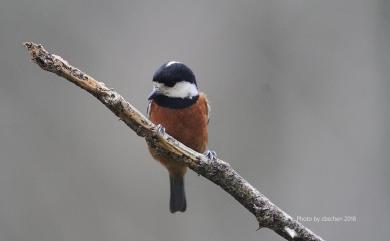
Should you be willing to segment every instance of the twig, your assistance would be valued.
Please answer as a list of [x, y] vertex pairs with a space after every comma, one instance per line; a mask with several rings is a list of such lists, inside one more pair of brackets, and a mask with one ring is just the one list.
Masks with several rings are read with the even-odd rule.
[[128, 126], [140, 136], [145, 138], [148, 143], [158, 151], [180, 162], [184, 162], [189, 168], [218, 185], [232, 196], [255, 216], [259, 225], [259, 229], [265, 227], [273, 230], [287, 240], [314, 240], [318, 241], [323, 239], [294, 219], [274, 204], [243, 178], [226, 162], [219, 159], [211, 161], [201, 154], [187, 147], [167, 134], [158, 132], [155, 125], [152, 123], [113, 89], [106, 87], [104, 83], [98, 81], [69, 64], [59, 56], [47, 52], [41, 45], [29, 42], [23, 43], [27, 49], [31, 59], [43, 69], [56, 74], [75, 84], [90, 93], [98, 99]]

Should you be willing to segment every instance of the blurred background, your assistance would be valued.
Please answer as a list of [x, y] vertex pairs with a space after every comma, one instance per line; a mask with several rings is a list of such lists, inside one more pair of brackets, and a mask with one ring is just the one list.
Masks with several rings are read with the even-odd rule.
[[171, 215], [168, 208], [169, 190], [167, 171], [150, 157], [143, 139], [139, 138], [93, 97], [58, 76], [43, 71], [29, 61], [21, 42], [35, 41], [117, 90], [129, 101], [145, 113], [153, 73], [163, 62], [176, 60], [186, 63], [196, 74], [200, 88], [207, 93], [212, 106], [212, 119], [210, 123], [210, 146], [252, 184], [293, 217], [356, 217], [356, 221], [307, 221], [302, 223], [327, 240], [388, 240], [390, 208], [390, 147], [390, 95], [390, 2], [386, 0], [344, 0], [314, 1], [292, 0], [254, 1], [153, 1], [2, 0], [0, 8], [0, 241], [51, 241], [204, 240], [284, 240], [269, 230], [258, 230], [255, 218], [219, 187], [190, 171], [186, 178], [188, 208], [186, 213]]

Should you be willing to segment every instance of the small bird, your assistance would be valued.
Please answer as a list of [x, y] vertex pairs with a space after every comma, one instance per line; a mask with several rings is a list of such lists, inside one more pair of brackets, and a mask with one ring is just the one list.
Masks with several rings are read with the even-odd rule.
[[[199, 92], [195, 76], [190, 68], [179, 62], [171, 61], [164, 64], [158, 68], [153, 77], [153, 90], [148, 99], [149, 103], [147, 113], [150, 120], [155, 124], [159, 126], [159, 130], [167, 133], [185, 145], [200, 153], [205, 153], [209, 159], [216, 156], [215, 152], [211, 151], [206, 151], [208, 143], [208, 124], [210, 108], [205, 94]], [[170, 212], [174, 213], [178, 211], [184, 212], [186, 209], [186, 200], [184, 186], [184, 178], [187, 168], [185, 164], [176, 161], [157, 153], [154, 149], [149, 146], [149, 150], [152, 156], [168, 169], [170, 181]]]

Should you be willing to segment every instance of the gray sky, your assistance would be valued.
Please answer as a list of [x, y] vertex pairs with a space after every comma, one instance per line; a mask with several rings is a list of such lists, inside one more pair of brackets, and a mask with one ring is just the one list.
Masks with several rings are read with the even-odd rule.
[[187, 213], [174, 215], [168, 213], [169, 187], [167, 171], [151, 158], [143, 140], [139, 138], [90, 95], [57, 76], [44, 72], [28, 61], [21, 42], [36, 41], [119, 92], [136, 107], [145, 112], [153, 73], [161, 63], [174, 59], [186, 63], [196, 74], [200, 89], [207, 93], [212, 106], [212, 119], [210, 123], [210, 146], [271, 200], [294, 217], [334, 217], [356, 216], [356, 222], [303, 222], [308, 227], [328, 240], [388, 240], [390, 208], [389, 172], [390, 116], [389, 108], [390, 44], [390, 2], [354, 0], [308, 1], [296, 0], [248, 1], [150, 1], [2, 0], [0, 7], [0, 241], [47, 241], [208, 240], [283, 240], [269, 230], [256, 231], [257, 225], [251, 214], [217, 186], [190, 171], [186, 177]]

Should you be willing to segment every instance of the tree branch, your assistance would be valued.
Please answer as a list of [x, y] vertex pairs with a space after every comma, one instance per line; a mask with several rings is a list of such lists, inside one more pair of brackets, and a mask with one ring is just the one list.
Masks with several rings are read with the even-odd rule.
[[221, 187], [232, 196], [256, 217], [259, 225], [259, 229], [265, 227], [273, 230], [287, 240], [312, 240], [319, 241], [323, 239], [294, 219], [274, 204], [243, 178], [226, 162], [219, 159], [211, 161], [201, 154], [187, 147], [172, 137], [165, 133], [161, 133], [156, 130], [156, 126], [143, 115], [114, 90], [106, 87], [104, 83], [98, 81], [69, 64], [59, 56], [47, 52], [41, 45], [29, 42], [23, 43], [27, 49], [31, 59], [43, 69], [47, 71], [52, 72], [64, 78], [90, 93], [99, 100], [139, 136], [144, 137], [149, 144], [159, 152], [187, 165], [192, 170], [208, 179]]

